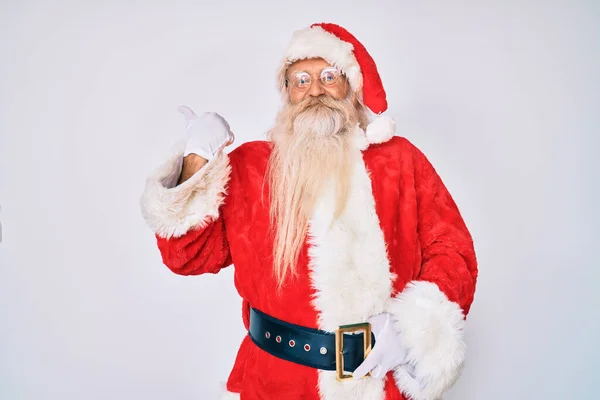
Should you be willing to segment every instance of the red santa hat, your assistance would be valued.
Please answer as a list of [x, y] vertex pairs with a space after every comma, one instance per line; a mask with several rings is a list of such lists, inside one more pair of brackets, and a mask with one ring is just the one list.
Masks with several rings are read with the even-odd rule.
[[390, 139], [395, 133], [395, 123], [391, 118], [379, 115], [387, 110], [386, 94], [374, 60], [363, 45], [348, 31], [339, 25], [328, 23], [317, 23], [309, 27], [295, 32], [286, 49], [278, 80], [279, 90], [285, 90], [285, 73], [290, 64], [296, 61], [309, 58], [322, 58], [345, 74], [351, 89], [359, 94], [359, 100], [373, 113], [377, 115], [370, 123], [366, 130], [367, 140], [371, 143], [381, 143]]

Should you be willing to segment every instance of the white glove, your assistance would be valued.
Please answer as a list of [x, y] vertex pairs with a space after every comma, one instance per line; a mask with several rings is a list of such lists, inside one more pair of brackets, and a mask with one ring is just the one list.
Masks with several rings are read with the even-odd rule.
[[192, 153], [200, 156], [209, 161], [214, 158], [216, 154], [229, 144], [233, 143], [235, 137], [226, 120], [221, 115], [211, 112], [204, 113], [198, 117], [188, 106], [180, 106], [177, 110], [184, 115], [186, 122], [186, 147], [184, 153], [184, 157]]
[[407, 363], [407, 352], [403, 345], [401, 336], [394, 326], [390, 314], [384, 313], [374, 316], [368, 320], [375, 338], [375, 344], [371, 351], [361, 365], [354, 371], [353, 375], [354, 379], [359, 379], [371, 372], [371, 377], [381, 379], [391, 370], [400, 365]]

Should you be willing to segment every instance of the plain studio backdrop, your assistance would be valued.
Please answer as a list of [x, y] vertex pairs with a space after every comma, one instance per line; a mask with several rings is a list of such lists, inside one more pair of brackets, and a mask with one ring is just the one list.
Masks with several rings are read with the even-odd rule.
[[600, 5], [591, 1], [352, 2], [342, 1], [153, 1], [146, 2], [4, 1], [0, 7], [0, 220], [4, 235], [0, 248], [0, 398], [4, 400], [36, 399], [215, 399], [228, 375], [244, 331], [241, 319], [241, 301], [233, 286], [231, 266], [218, 275], [183, 277], [171, 273], [162, 263], [153, 235], [142, 219], [138, 202], [145, 180], [184, 135], [178, 106], [185, 103], [197, 111], [217, 111], [226, 117], [238, 137], [234, 148], [246, 141], [264, 138], [279, 106], [274, 74], [292, 31], [320, 21], [341, 23], [361, 40], [377, 62], [388, 95], [390, 115], [397, 121], [397, 134], [409, 138], [430, 158], [455, 198], [474, 237], [480, 265], [477, 293], [467, 324], [468, 359], [461, 379], [445, 398], [449, 400], [558, 399], [597, 399], [600, 394], [600, 276], [598, 272], [598, 161], [600, 117]]

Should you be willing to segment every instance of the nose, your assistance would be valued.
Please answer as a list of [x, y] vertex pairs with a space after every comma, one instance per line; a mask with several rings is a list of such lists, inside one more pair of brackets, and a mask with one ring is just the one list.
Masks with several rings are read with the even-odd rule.
[[308, 94], [313, 97], [317, 97], [324, 94], [325, 92], [320, 80], [314, 80], [311, 84]]

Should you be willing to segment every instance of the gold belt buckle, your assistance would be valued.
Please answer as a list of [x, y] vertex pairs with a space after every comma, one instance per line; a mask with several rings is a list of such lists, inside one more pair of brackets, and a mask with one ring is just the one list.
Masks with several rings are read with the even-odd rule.
[[353, 375], [351, 374], [344, 374], [343, 347], [344, 333], [363, 331], [364, 333], [363, 341], [364, 347], [364, 358], [366, 358], [371, 350], [372, 345], [371, 336], [371, 325], [367, 322], [340, 326], [336, 328], [335, 335], [336, 357], [336, 379], [341, 382], [352, 379]]

